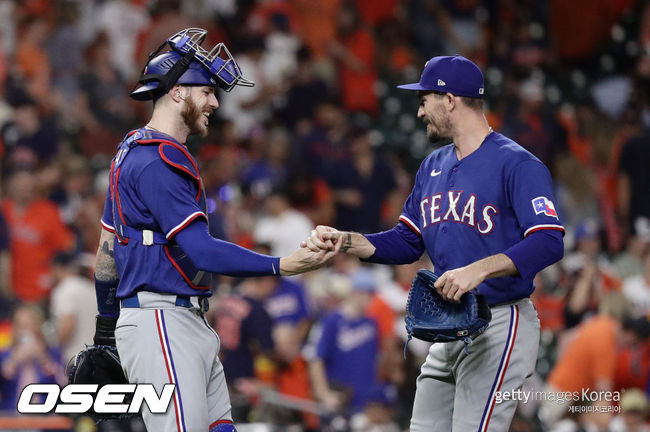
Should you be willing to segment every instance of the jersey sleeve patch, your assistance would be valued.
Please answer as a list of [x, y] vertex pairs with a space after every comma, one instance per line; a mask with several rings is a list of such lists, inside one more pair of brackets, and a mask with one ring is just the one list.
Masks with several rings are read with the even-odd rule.
[[543, 214], [549, 216], [554, 217], [559, 220], [554, 204], [551, 200], [544, 196], [540, 196], [535, 198], [531, 200], [532, 205], [536, 215]]

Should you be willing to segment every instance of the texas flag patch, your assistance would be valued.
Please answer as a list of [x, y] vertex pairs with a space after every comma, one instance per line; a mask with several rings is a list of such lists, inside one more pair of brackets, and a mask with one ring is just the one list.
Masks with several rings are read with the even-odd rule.
[[532, 200], [532, 204], [536, 215], [542, 213], [548, 216], [554, 217], [558, 220], [557, 212], [552, 201], [543, 196], [536, 198]]

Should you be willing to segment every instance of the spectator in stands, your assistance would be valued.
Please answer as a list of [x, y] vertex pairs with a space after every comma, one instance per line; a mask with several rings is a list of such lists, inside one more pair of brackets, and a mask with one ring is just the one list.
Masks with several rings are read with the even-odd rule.
[[310, 121], [314, 114], [317, 105], [327, 99], [328, 93], [328, 88], [326, 82], [319, 78], [315, 73], [312, 54], [307, 45], [304, 45], [296, 52], [297, 62], [295, 73], [289, 78], [289, 87], [286, 93], [286, 101], [281, 110], [280, 114], [286, 125], [289, 130], [299, 129], [309, 127], [303, 123]]
[[92, 342], [94, 333], [94, 326], [96, 311], [96, 302], [94, 286], [93, 282], [81, 274], [80, 256], [76, 256], [70, 253], [59, 253], [54, 257], [52, 265], [53, 277], [55, 285], [52, 291], [50, 306], [50, 312], [57, 337], [58, 345], [62, 351], [64, 361], [68, 361]]
[[647, 169], [650, 164], [650, 129], [646, 128], [643, 133], [627, 141], [622, 148], [618, 170], [618, 195], [619, 209], [623, 223], [627, 226], [630, 232], [636, 221], [640, 217], [650, 219], [650, 196], [647, 192], [650, 188], [650, 179]]
[[327, 180], [332, 190], [337, 212], [336, 226], [340, 226], [344, 229], [365, 233], [381, 231], [384, 227], [381, 220], [383, 205], [389, 200], [397, 185], [392, 168], [386, 161], [375, 153], [372, 147], [368, 130], [361, 128], [354, 128], [347, 134], [347, 140], [350, 144], [350, 159], [332, 163], [328, 171]]
[[296, 138], [292, 154], [297, 158], [292, 165], [306, 164], [316, 177], [327, 178], [331, 163], [343, 161], [349, 159], [349, 144], [347, 136], [349, 126], [348, 119], [336, 100], [329, 99], [316, 106], [314, 120], [308, 129], [300, 132]]
[[567, 286], [569, 286], [564, 314], [564, 320], [567, 328], [575, 326], [591, 315], [595, 314], [598, 310], [602, 296], [609, 292], [621, 290], [621, 281], [609, 268], [602, 253], [599, 226], [592, 221], [584, 221], [576, 230], [574, 235], [575, 247], [575, 252], [567, 256], [562, 262], [562, 266], [568, 274]]
[[638, 315], [646, 315], [650, 316], [650, 245], [646, 244], [642, 256], [642, 260], [644, 267], [643, 273], [625, 278], [623, 281], [622, 291], [625, 296], [634, 306]]
[[116, 144], [133, 123], [133, 110], [124, 90], [126, 86], [125, 78], [111, 61], [109, 38], [106, 33], [99, 33], [85, 51], [85, 67], [79, 78], [80, 84], [83, 91], [76, 105], [82, 129], [80, 135], [80, 147], [83, 153], [88, 157], [98, 154], [113, 155]]
[[545, 100], [543, 84], [539, 79], [529, 78], [519, 83], [518, 100], [507, 110], [501, 132], [511, 137], [518, 143], [536, 156], [548, 167], [551, 173], [555, 173], [555, 165], [559, 157], [567, 152], [566, 133], [563, 127], [559, 124], [551, 107]]
[[251, 152], [251, 160], [247, 163], [239, 177], [244, 189], [248, 190], [249, 194], [253, 198], [259, 201], [263, 200], [274, 188], [281, 188], [286, 184], [288, 189], [289, 170], [288, 163], [290, 147], [289, 137], [283, 128], [276, 128], [265, 134], [260, 134], [259, 140], [258, 137], [250, 143], [256, 147]]
[[25, 81], [28, 92], [31, 97], [39, 101], [42, 106], [49, 106], [51, 95], [51, 66], [45, 48], [45, 46], [51, 31], [51, 27], [47, 19], [47, 14], [41, 15], [32, 15], [27, 17], [21, 26], [18, 41], [14, 58], [18, 73]]
[[650, 426], [647, 421], [648, 409], [648, 397], [641, 389], [631, 389], [622, 394], [620, 404], [621, 414], [615, 417], [609, 425], [609, 432], [650, 432]]
[[3, 305], [7, 305], [14, 296], [12, 291], [11, 282], [11, 272], [10, 249], [9, 228], [1, 208], [0, 209], [0, 295], [3, 301], [0, 301]]
[[617, 353], [614, 381], [614, 389], [618, 391], [625, 391], [625, 389], [637, 388], [646, 389], [650, 383], [650, 319], [647, 315], [635, 316], [634, 315], [625, 318], [622, 323], [624, 331], [634, 336], [634, 343], [620, 348]]
[[[309, 379], [308, 368], [308, 364], [301, 352], [302, 343], [302, 339], [296, 327], [289, 323], [275, 323], [273, 329], [273, 337], [275, 349], [276, 370], [274, 376], [274, 385], [277, 391], [283, 394], [307, 400], [313, 399], [312, 391]], [[300, 414], [302, 426], [309, 430], [316, 430], [319, 424], [319, 420], [317, 416], [302, 411]]]
[[262, 125], [271, 118], [271, 106], [274, 99], [284, 91], [282, 87], [284, 82], [273, 81], [265, 69], [266, 62], [265, 51], [265, 40], [260, 37], [249, 37], [240, 41], [240, 52], [235, 56], [236, 60], [242, 71], [246, 71], [246, 78], [256, 83], [254, 87], [244, 87], [238, 92], [225, 93], [220, 99], [221, 107], [219, 111], [220, 115], [232, 121], [236, 127], [237, 137], [248, 138], [254, 130]]
[[11, 165], [33, 165], [37, 163], [47, 163], [54, 157], [58, 149], [58, 130], [53, 118], [41, 116], [36, 101], [21, 88], [13, 88], [7, 96], [7, 101], [13, 109], [11, 120], [5, 123], [0, 130], [0, 137], [4, 144], [6, 157], [4, 166]]
[[305, 341], [308, 332], [311, 325], [312, 314], [311, 309], [311, 304], [304, 287], [300, 280], [295, 278], [274, 278], [275, 286], [273, 293], [269, 296], [265, 302], [265, 307], [269, 314], [273, 320], [274, 326], [281, 324], [293, 326], [300, 342]]
[[375, 385], [370, 391], [363, 412], [357, 414], [352, 417], [350, 424], [352, 432], [399, 432], [402, 430], [393, 420], [393, 408], [397, 402], [397, 391], [393, 386], [387, 385]]
[[331, 410], [341, 410], [355, 413], [364, 409], [371, 385], [377, 382], [377, 366], [379, 351], [379, 337], [377, 327], [373, 320], [365, 316], [365, 312], [372, 298], [373, 291], [366, 284], [353, 286], [350, 282], [349, 292], [338, 308], [322, 317], [317, 334], [321, 334], [315, 342], [315, 352], [309, 366], [311, 379], [316, 398]]
[[[569, 339], [565, 348], [560, 350], [558, 360], [548, 378], [547, 394], [559, 394], [559, 392], [577, 392], [581, 395], [584, 388], [596, 391], [613, 391], [617, 351], [622, 347], [629, 346], [637, 342], [635, 334], [623, 326], [624, 317], [629, 313], [629, 305], [620, 293], [612, 293], [601, 298], [599, 314], [578, 326], [573, 337]], [[540, 415], [547, 426], [554, 424], [558, 419], [567, 414], [570, 405], [579, 401], [550, 399], [543, 401]], [[603, 399], [597, 401], [587, 400], [581, 402], [607, 406], [610, 402]]]
[[219, 353], [224, 369], [227, 382], [230, 388], [234, 422], [244, 421], [250, 413], [252, 399], [259, 396], [261, 383], [258, 377], [262, 374], [268, 375], [268, 371], [260, 371], [259, 365], [268, 365], [274, 349], [272, 335], [272, 320], [264, 307], [264, 302], [273, 291], [276, 282], [271, 278], [247, 278], [239, 285], [236, 293], [220, 299], [214, 308], [209, 311], [208, 320], [220, 336], [221, 348]]
[[283, 186], [276, 186], [266, 198], [264, 205], [266, 215], [261, 218], [258, 222], [254, 232], [254, 238], [257, 243], [268, 244], [271, 248], [271, 254], [277, 256], [285, 256], [284, 252], [288, 250], [295, 250], [295, 245], [300, 243], [303, 239], [309, 236], [314, 226], [312, 222], [303, 214], [290, 206], [287, 189]]
[[7, 219], [11, 235], [10, 239], [11, 261], [12, 265], [11, 274], [12, 278], [11, 283], [15, 296], [22, 301], [37, 302], [45, 302], [49, 296], [52, 285], [51, 281], [50, 266], [53, 256], [58, 252], [69, 250], [73, 245], [73, 237], [61, 220], [57, 208], [53, 203], [38, 196], [36, 177], [31, 171], [23, 169], [13, 172], [9, 179], [7, 188], [8, 196], [2, 203], [2, 209]]
[[372, 298], [365, 312], [366, 316], [374, 321], [377, 327], [380, 345], [383, 351], [384, 346], [390, 344], [390, 342], [395, 336], [395, 329], [394, 327], [396, 316], [392, 309], [383, 298], [379, 294], [379, 287], [376, 276], [370, 267], [359, 267], [350, 274], [353, 289], [365, 291], [372, 293]]
[[375, 92], [375, 85], [377, 81], [377, 71], [375, 63], [375, 43], [371, 32], [362, 21], [356, 6], [355, 2], [343, 2], [338, 18], [338, 38], [331, 41], [328, 47], [329, 55], [339, 63], [339, 89], [343, 108], [349, 112], [363, 112], [372, 116], [377, 115], [379, 109], [377, 96]]
[[50, 383], [62, 385], [65, 383], [65, 373], [59, 350], [53, 347], [48, 347], [42, 331], [43, 315], [40, 309], [34, 305], [20, 305], [14, 312], [12, 323], [12, 342], [11, 347], [0, 352], [0, 372], [3, 379], [0, 382], [0, 393], [2, 397], [0, 401], [0, 410], [7, 411], [15, 411], [20, 393], [26, 385], [34, 383], [48, 384]]

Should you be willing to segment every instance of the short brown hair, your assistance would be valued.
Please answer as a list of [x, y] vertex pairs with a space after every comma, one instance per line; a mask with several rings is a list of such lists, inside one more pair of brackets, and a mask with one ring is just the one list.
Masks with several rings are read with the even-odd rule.
[[465, 105], [473, 110], [482, 111], [483, 109], [484, 104], [483, 103], [483, 99], [477, 98], [464, 97], [460, 97], [460, 98]]

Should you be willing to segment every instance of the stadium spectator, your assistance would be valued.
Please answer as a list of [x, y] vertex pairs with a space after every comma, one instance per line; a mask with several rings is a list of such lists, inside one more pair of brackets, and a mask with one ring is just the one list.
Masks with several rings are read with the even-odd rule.
[[55, 286], [52, 291], [50, 305], [50, 312], [56, 333], [58, 345], [63, 354], [63, 359], [66, 363], [93, 341], [96, 310], [96, 301], [93, 282], [81, 274], [81, 257], [68, 253], [59, 253], [53, 258], [52, 269]]
[[64, 366], [61, 361], [59, 349], [52, 347], [48, 347], [42, 331], [43, 315], [40, 309], [34, 305], [20, 305], [14, 312], [12, 323], [12, 343], [9, 348], [0, 352], [0, 371], [2, 378], [0, 382], [0, 393], [2, 397], [0, 401], [0, 410], [5, 411], [15, 412], [19, 395], [26, 385], [34, 383], [63, 385], [65, 381]]
[[[275, 349], [276, 370], [274, 376], [274, 384], [278, 392], [282, 394], [300, 398], [304, 400], [309, 400], [313, 399], [312, 391], [308, 371], [308, 364], [304, 357], [301, 353], [302, 339], [296, 327], [290, 324], [284, 323], [276, 323], [273, 329], [273, 337]], [[300, 412], [302, 426], [309, 430], [316, 430], [319, 425], [319, 420], [316, 415], [305, 412]]]
[[297, 159], [293, 165], [306, 164], [314, 175], [321, 178], [328, 178], [330, 163], [344, 161], [349, 158], [349, 152], [347, 136], [349, 124], [346, 114], [334, 99], [329, 99], [324, 101], [316, 107], [313, 120], [307, 129], [299, 131], [292, 153]]
[[622, 291], [625, 296], [634, 306], [638, 315], [646, 315], [650, 316], [650, 248], [647, 244], [642, 255], [644, 269], [643, 273], [625, 278], [623, 281]]
[[36, 178], [32, 172], [23, 169], [15, 171], [10, 177], [7, 188], [8, 196], [2, 203], [2, 208], [7, 219], [10, 231], [11, 269], [11, 283], [15, 296], [22, 301], [37, 302], [43, 302], [48, 298], [52, 287], [50, 271], [51, 260], [57, 252], [68, 250], [73, 246], [73, 237], [61, 220], [57, 208], [52, 202], [38, 197]]
[[25, 80], [27, 89], [30, 96], [44, 106], [49, 106], [51, 97], [51, 65], [45, 49], [45, 45], [51, 32], [51, 28], [45, 15], [33, 15], [26, 17], [22, 24], [14, 59], [16, 63], [19, 76]]
[[650, 190], [650, 177], [648, 174], [647, 167], [650, 162], [650, 129], [646, 129], [644, 133], [627, 141], [623, 146], [618, 169], [619, 173], [618, 178], [618, 192], [619, 206], [622, 220], [631, 230], [639, 217], [650, 219], [650, 198], [645, 191]]
[[393, 420], [393, 408], [397, 401], [397, 392], [395, 388], [389, 385], [376, 385], [370, 390], [363, 412], [353, 416], [350, 422], [351, 432], [401, 432], [400, 428]]
[[85, 67], [79, 78], [80, 85], [83, 91], [76, 103], [81, 130], [80, 135], [80, 147], [83, 153], [88, 157], [98, 154], [113, 155], [116, 144], [133, 123], [133, 111], [127, 97], [125, 78], [111, 61], [109, 38], [106, 33], [99, 33], [85, 50]]
[[231, 391], [233, 421], [245, 421], [250, 412], [252, 402], [258, 397], [261, 384], [259, 377], [264, 374], [266, 379], [270, 371], [260, 370], [260, 365], [268, 365], [274, 349], [272, 335], [272, 320], [264, 308], [264, 302], [273, 291], [275, 282], [273, 278], [262, 277], [258, 278], [247, 278], [238, 287], [238, 292], [220, 299], [214, 308], [209, 311], [208, 320], [219, 335], [221, 343], [220, 358], [223, 365], [227, 382]]
[[370, 31], [362, 21], [354, 2], [345, 2], [340, 9], [338, 19], [338, 38], [331, 41], [328, 47], [329, 55], [339, 63], [339, 90], [343, 108], [349, 112], [362, 112], [373, 116], [378, 113], [378, 100], [375, 92], [374, 85], [377, 80], [377, 71], [375, 63], [375, 43]]
[[332, 189], [333, 196], [336, 203], [336, 225], [343, 229], [366, 233], [380, 231], [384, 227], [381, 220], [383, 205], [390, 200], [390, 196], [395, 190], [397, 185], [392, 168], [385, 160], [374, 152], [370, 140], [369, 131], [359, 128], [353, 128], [348, 134], [346, 139], [349, 143], [350, 159], [332, 163], [328, 171], [327, 181]]
[[0, 294], [3, 299], [1, 303], [5, 306], [14, 297], [11, 285], [11, 270], [10, 251], [9, 228], [3, 213], [2, 209], [0, 209]]
[[57, 126], [53, 118], [40, 115], [36, 101], [22, 89], [17, 87], [13, 87], [7, 96], [7, 101], [13, 109], [10, 121], [4, 123], [0, 131], [0, 136], [4, 144], [4, 151], [6, 155], [3, 166], [27, 166], [31, 168], [37, 164], [49, 162], [57, 152], [59, 139]]
[[609, 425], [609, 432], [650, 432], [650, 426], [647, 421], [648, 407], [648, 397], [642, 390], [636, 389], [630, 389], [621, 396], [620, 406], [621, 410], [621, 415], [614, 418]]
[[564, 321], [567, 328], [573, 327], [597, 312], [602, 297], [606, 294], [613, 291], [621, 291], [621, 281], [610, 269], [604, 257], [600, 244], [599, 227], [592, 221], [584, 221], [576, 230], [574, 235], [575, 247], [575, 252], [567, 256], [562, 262], [562, 266], [568, 275], [566, 283], [569, 288], [564, 313]]
[[307, 127], [304, 123], [311, 121], [317, 105], [327, 99], [328, 93], [327, 83], [318, 77], [315, 73], [312, 54], [308, 46], [304, 45], [298, 49], [296, 54], [297, 62], [295, 71], [289, 79], [289, 86], [286, 92], [286, 100], [280, 111], [280, 115], [289, 130], [299, 129]]
[[519, 83], [518, 95], [519, 99], [507, 110], [502, 127], [502, 133], [513, 138], [517, 142], [540, 159], [549, 169], [551, 173], [555, 173], [555, 166], [557, 159], [567, 151], [566, 132], [556, 119], [553, 109], [544, 99], [543, 84], [537, 79], [529, 78]]
[[303, 285], [298, 278], [275, 278], [275, 287], [273, 293], [265, 300], [265, 308], [273, 320], [274, 326], [281, 324], [285, 324], [294, 327], [300, 342], [305, 340], [311, 324], [312, 314], [310, 301]]
[[644, 389], [648, 386], [650, 375], [650, 323], [649, 318], [645, 315], [631, 315], [623, 319], [622, 327], [626, 334], [633, 336], [633, 343], [628, 345], [619, 347], [617, 354], [614, 381], [614, 389], [624, 392], [627, 389], [637, 388]]
[[[629, 312], [629, 307], [621, 293], [613, 293], [601, 298], [600, 311], [598, 315], [580, 324], [565, 345], [564, 349], [560, 348], [559, 358], [549, 376], [546, 393], [556, 395], [563, 392], [582, 394], [583, 389], [614, 392], [614, 382], [617, 351], [622, 347], [627, 347], [636, 342], [636, 336], [622, 325], [624, 318]], [[569, 406], [573, 403], [583, 403], [606, 406], [612, 403], [604, 398], [597, 400], [560, 400], [556, 398], [549, 398], [542, 403], [541, 415], [546, 425], [550, 426], [569, 412]], [[608, 414], [605, 408], [602, 413]]]
[[254, 232], [254, 238], [257, 243], [268, 244], [271, 249], [271, 254], [275, 256], [286, 256], [285, 251], [290, 250], [295, 250], [295, 245], [299, 243], [310, 234], [314, 226], [310, 220], [303, 214], [298, 211], [291, 208], [288, 198], [286, 188], [282, 187], [276, 187], [265, 199], [264, 206], [266, 215], [260, 218]]
[[354, 286], [351, 281], [347, 294], [339, 307], [322, 318], [317, 333], [319, 337], [314, 341], [315, 351], [313, 358], [309, 359], [310, 364], [309, 369], [314, 392], [317, 399], [331, 410], [342, 410], [354, 413], [363, 410], [372, 384], [377, 382], [377, 365], [379, 353], [379, 336], [375, 322], [364, 314], [371, 300], [374, 289], [370, 289], [366, 284]]

